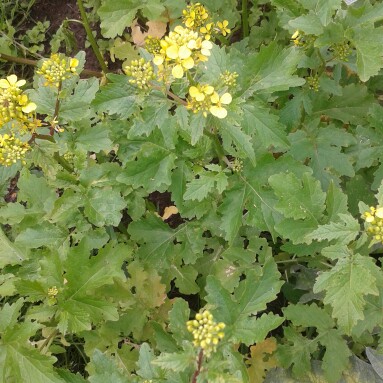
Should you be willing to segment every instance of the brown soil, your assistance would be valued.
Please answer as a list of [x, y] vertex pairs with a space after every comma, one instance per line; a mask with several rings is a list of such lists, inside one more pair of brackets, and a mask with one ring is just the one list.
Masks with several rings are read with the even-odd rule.
[[[61, 25], [64, 20], [68, 19], [81, 20], [80, 14], [75, 0], [37, 0], [32, 8], [31, 14], [31, 18], [36, 21], [43, 21], [48, 20], [50, 23], [50, 27], [46, 39], [48, 43], [53, 35], [54, 35]], [[70, 22], [70, 28], [74, 35], [76, 42], [76, 51], [70, 53], [74, 55], [74, 54], [83, 49], [86, 53], [86, 69], [100, 70], [99, 64], [91, 48], [85, 48], [86, 34], [84, 27], [80, 24], [76, 22]], [[49, 55], [49, 44], [46, 49], [46, 54]]]

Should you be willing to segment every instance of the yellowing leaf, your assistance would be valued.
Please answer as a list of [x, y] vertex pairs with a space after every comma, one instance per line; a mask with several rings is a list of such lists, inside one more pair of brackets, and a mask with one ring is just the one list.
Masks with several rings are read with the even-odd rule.
[[145, 42], [145, 37], [150, 36], [158, 38], [162, 38], [166, 32], [167, 24], [163, 22], [159, 21], [148, 21], [146, 24], [147, 28], [147, 32], [140, 30], [142, 29], [135, 18], [131, 26], [132, 32], [131, 34], [134, 44], [138, 46], [143, 46]]
[[162, 217], [162, 221], [163, 219], [164, 221], [171, 217], [173, 214], [177, 214], [178, 212], [178, 210], [176, 206], [169, 206], [164, 209], [164, 213]]
[[274, 356], [272, 356], [273, 352], [276, 350], [277, 346], [275, 338], [267, 338], [262, 342], [250, 347], [251, 355], [251, 359], [247, 362], [249, 366], [247, 370], [249, 375], [249, 381], [253, 383], [259, 383], [263, 382], [265, 377], [266, 371], [272, 368], [277, 366], [277, 362]]

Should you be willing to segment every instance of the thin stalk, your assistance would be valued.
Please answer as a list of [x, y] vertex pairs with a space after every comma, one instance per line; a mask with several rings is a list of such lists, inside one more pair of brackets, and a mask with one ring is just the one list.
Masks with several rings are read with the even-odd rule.
[[103, 57], [100, 51], [96, 41], [92, 33], [90, 26], [82, 0], [77, 0], [77, 3], [80, 13], [83, 24], [86, 31], [87, 36], [91, 45], [95, 55], [101, 67], [103, 72], [107, 74], [108, 70]]
[[[38, 61], [30, 59], [13, 56], [8, 55], [1, 53], [0, 54], [0, 59], [2, 59], [6, 61], [24, 65], [37, 66]], [[81, 75], [85, 75], [86, 77], [90, 77], [92, 76], [101, 78], [103, 75], [101, 72], [92, 70], [84, 69], [81, 73]]]
[[74, 171], [74, 168], [62, 157], [60, 156], [58, 152], [55, 152], [53, 156], [54, 159], [66, 170], [71, 173], [75, 172]]
[[243, 38], [245, 38], [249, 36], [249, 30], [248, 11], [248, 0], [242, 0], [242, 30]]
[[202, 364], [203, 358], [203, 350], [201, 349], [198, 356], [197, 363], [197, 368], [194, 373], [191, 380], [191, 383], [195, 383], [197, 382], [197, 378], [199, 375], [201, 371]]

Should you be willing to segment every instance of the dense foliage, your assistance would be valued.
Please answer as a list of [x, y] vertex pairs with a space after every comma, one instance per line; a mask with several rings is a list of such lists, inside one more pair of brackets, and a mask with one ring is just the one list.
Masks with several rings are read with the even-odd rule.
[[[382, 336], [383, 332], [383, 277], [380, 258], [383, 240], [383, 125], [380, 89], [383, 84], [383, 3], [378, 1], [306, 0], [203, 1], [189, 4], [179, 0], [94, 0], [78, 4], [89, 33], [88, 18], [101, 27], [101, 37], [87, 36], [104, 69], [103, 78], [83, 76], [86, 59], [84, 51], [70, 57], [58, 52], [61, 40], [57, 34], [50, 57], [40, 60], [30, 85], [17, 73], [7, 73], [0, 81], [0, 223], [0, 381], [12, 383], [149, 382], [189, 383], [256, 382], [383, 382]], [[123, 60], [122, 71], [112, 73], [106, 69], [105, 58]], [[9, 185], [18, 188], [10, 197]]]

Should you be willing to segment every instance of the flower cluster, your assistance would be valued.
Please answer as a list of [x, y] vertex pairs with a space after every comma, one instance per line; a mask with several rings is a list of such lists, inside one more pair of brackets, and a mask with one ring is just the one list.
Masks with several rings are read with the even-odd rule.
[[125, 67], [124, 70], [127, 75], [133, 77], [128, 81], [132, 84], [135, 84], [138, 88], [143, 89], [148, 89], [150, 86], [150, 81], [154, 79], [155, 77], [152, 66], [150, 62], [146, 62], [143, 58], [131, 61], [130, 65]]
[[17, 75], [11, 75], [4, 79], [0, 79], [0, 128], [11, 120], [21, 124], [21, 130], [29, 130], [35, 123], [35, 114], [36, 104], [30, 101], [27, 95], [23, 93], [21, 87], [27, 82], [24, 80], [18, 80]]
[[211, 20], [210, 16], [207, 10], [204, 6], [198, 3], [188, 5], [186, 9], [183, 12], [183, 22], [186, 27], [203, 35], [206, 40], [209, 40], [213, 34], [221, 34], [226, 37], [231, 31], [228, 27], [228, 20], [219, 21], [215, 23]]
[[306, 78], [306, 81], [310, 89], [315, 90], [313, 91], [318, 92], [319, 90], [320, 85], [319, 82], [319, 76], [317, 75], [313, 75]]
[[243, 169], [243, 161], [237, 158], [236, 157], [232, 163], [232, 168], [233, 172], [238, 173], [240, 173]]
[[47, 296], [48, 294], [48, 303], [49, 305], [53, 305], [57, 303], [57, 296], [59, 292], [56, 286], [54, 286], [48, 289], [48, 291]]
[[183, 22], [185, 26], [191, 29], [197, 29], [201, 27], [206, 24], [206, 23], [209, 19], [209, 15], [205, 7], [199, 3], [194, 3], [196, 4], [191, 4], [187, 6], [187, 7], [183, 12]]
[[5, 134], [0, 136], [0, 164], [4, 166], [8, 166], [12, 165], [18, 161], [21, 161], [22, 164], [25, 164], [24, 158], [26, 153], [30, 148], [29, 144], [20, 140], [13, 135]]
[[294, 33], [291, 37], [291, 39], [296, 46], [307, 48], [311, 46], [314, 42], [316, 38], [314, 35], [307, 35], [302, 32], [298, 30], [294, 32]]
[[231, 72], [227, 70], [219, 76], [224, 85], [230, 87], [235, 87], [236, 85], [236, 80], [238, 77], [238, 73], [236, 72]]
[[367, 233], [375, 239], [375, 240], [383, 242], [383, 207], [370, 207], [370, 210], [366, 212], [362, 215], [362, 217], [369, 225], [367, 228]]
[[344, 41], [344, 42], [331, 45], [330, 50], [334, 52], [334, 57], [342, 61], [343, 61], [347, 62], [349, 56], [352, 52], [352, 50], [350, 46], [348, 41]]
[[76, 69], [79, 63], [79, 61], [75, 58], [69, 58], [69, 59], [62, 55], [58, 54], [52, 54], [50, 58], [42, 62], [41, 68], [36, 71], [37, 74], [44, 76], [45, 80], [44, 86], [48, 86], [59, 87], [62, 81], [68, 79], [77, 74]]
[[161, 41], [159, 38], [153, 37], [149, 35], [145, 39], [145, 47], [148, 52], [154, 55], [160, 54], [161, 49], [161, 45], [160, 41]]
[[211, 42], [199, 36], [198, 33], [192, 30], [178, 25], [170, 34], [160, 41], [161, 48], [159, 53], [155, 55], [153, 61], [155, 65], [160, 66], [164, 65], [169, 66], [173, 69], [171, 71], [174, 78], [182, 78], [185, 72], [186, 71], [192, 68], [199, 62], [207, 61], [213, 46]]
[[224, 93], [221, 97], [215, 90], [213, 86], [207, 85], [200, 85], [190, 87], [187, 108], [192, 110], [195, 114], [201, 111], [206, 118], [208, 112], [219, 118], [224, 119], [227, 115], [227, 111], [223, 106], [230, 104], [232, 100], [232, 96], [228, 93]]
[[216, 351], [216, 348], [219, 342], [224, 336], [224, 332], [222, 331], [225, 327], [225, 324], [222, 322], [216, 323], [213, 319], [213, 315], [207, 310], [205, 310], [196, 314], [195, 319], [191, 320], [186, 323], [188, 331], [192, 333], [194, 339], [193, 343], [196, 347], [200, 347], [204, 352], [205, 356], [209, 357], [211, 353]]

